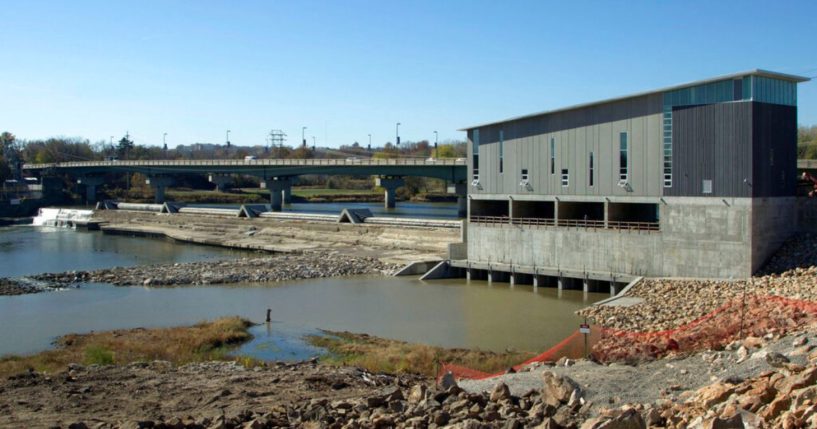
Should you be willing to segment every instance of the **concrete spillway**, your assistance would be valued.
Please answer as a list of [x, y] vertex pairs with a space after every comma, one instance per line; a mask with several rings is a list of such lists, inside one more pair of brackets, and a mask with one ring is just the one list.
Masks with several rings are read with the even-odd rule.
[[32, 226], [70, 227], [73, 228], [87, 226], [92, 222], [90, 218], [94, 214], [93, 210], [68, 209], [58, 208], [41, 208], [37, 216], [32, 219]]

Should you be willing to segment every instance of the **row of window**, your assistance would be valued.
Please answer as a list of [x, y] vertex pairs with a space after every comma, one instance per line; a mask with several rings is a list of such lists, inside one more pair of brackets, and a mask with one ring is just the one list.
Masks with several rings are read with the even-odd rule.
[[[628, 136], [627, 132], [621, 132], [619, 140], [619, 184], [626, 183], [629, 179], [628, 156], [629, 152], [628, 143]], [[473, 177], [474, 184], [479, 181], [479, 130], [474, 130], [472, 137]], [[504, 171], [504, 130], [499, 130], [499, 172], [501, 175]], [[589, 186], [594, 186], [595, 164], [594, 154], [592, 150], [589, 154], [588, 166], [589, 178]], [[555, 138], [550, 138], [550, 171], [551, 175], [555, 174], [556, 153], [555, 148]], [[568, 186], [569, 180], [569, 176], [568, 169], [561, 169], [561, 182], [562, 186]], [[521, 184], [526, 186], [529, 181], [528, 169], [522, 169], [521, 176]]]

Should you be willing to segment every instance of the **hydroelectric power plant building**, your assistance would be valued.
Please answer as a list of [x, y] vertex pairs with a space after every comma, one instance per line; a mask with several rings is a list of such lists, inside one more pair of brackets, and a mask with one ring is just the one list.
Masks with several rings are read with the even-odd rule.
[[468, 127], [469, 197], [465, 244], [452, 253], [453, 267], [467, 268], [470, 276], [533, 278], [534, 284], [546, 281], [575, 283], [582, 280], [586, 289], [636, 276], [711, 278], [746, 278], [758, 269], [796, 228], [795, 188], [796, 182], [797, 84], [807, 78], [760, 70], [755, 70], [628, 96]]

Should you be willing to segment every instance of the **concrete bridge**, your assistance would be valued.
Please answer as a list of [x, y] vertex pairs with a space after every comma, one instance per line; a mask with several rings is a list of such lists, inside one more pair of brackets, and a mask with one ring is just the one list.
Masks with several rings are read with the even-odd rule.
[[231, 180], [229, 175], [240, 174], [258, 177], [262, 182], [262, 187], [269, 188], [272, 211], [280, 211], [283, 203], [290, 202], [292, 181], [294, 177], [311, 174], [377, 176], [377, 185], [385, 188], [385, 204], [388, 209], [395, 207], [395, 190], [404, 184], [403, 178], [412, 176], [442, 179], [454, 187], [453, 192], [457, 194], [460, 211], [465, 214], [467, 165], [465, 159], [365, 159], [349, 158], [344, 159], [269, 159], [247, 160], [160, 160], [67, 162], [43, 164], [24, 164], [22, 169], [29, 172], [38, 172], [42, 175], [66, 173], [76, 178], [77, 182], [85, 186], [88, 202], [96, 201], [96, 188], [103, 184], [105, 175], [111, 173], [141, 173], [147, 177], [146, 183], [154, 188], [156, 203], [164, 202], [164, 190], [172, 184], [175, 176], [186, 174], [208, 174], [211, 181], [221, 190]]

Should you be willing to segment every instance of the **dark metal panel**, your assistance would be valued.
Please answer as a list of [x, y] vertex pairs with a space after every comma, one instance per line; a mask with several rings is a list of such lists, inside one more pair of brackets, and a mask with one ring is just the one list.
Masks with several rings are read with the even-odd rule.
[[[672, 188], [664, 188], [664, 195], [677, 196], [749, 197], [752, 189], [743, 180], [751, 177], [751, 163], [752, 103], [748, 102], [714, 104], [702, 106], [673, 107], [673, 170], [675, 179]], [[712, 180], [712, 192], [704, 194], [703, 190], [704, 180]]]
[[753, 197], [769, 197], [794, 196], [796, 191], [797, 162], [796, 158], [797, 132], [796, 128], [797, 114], [796, 107], [765, 103], [755, 102], [753, 113], [753, 172], [752, 179]]

